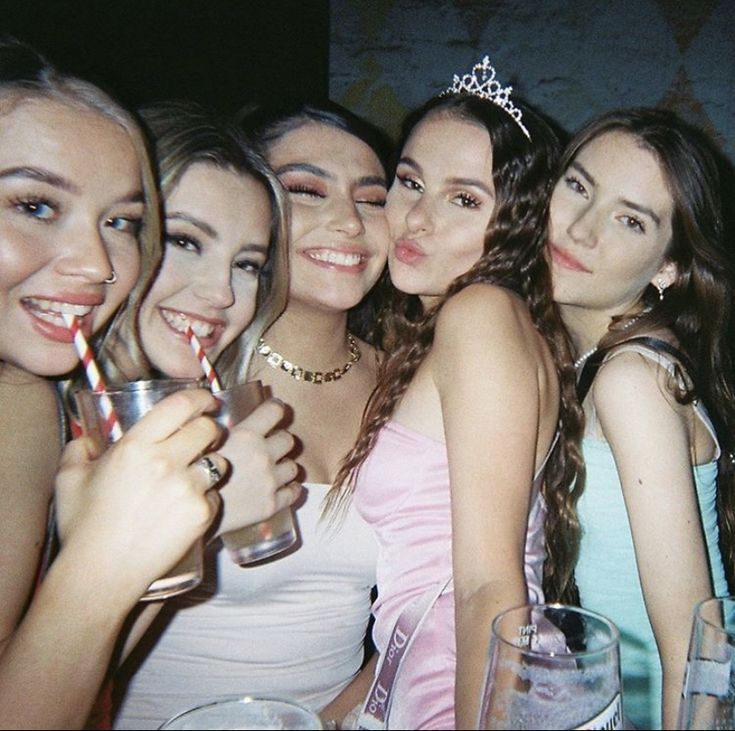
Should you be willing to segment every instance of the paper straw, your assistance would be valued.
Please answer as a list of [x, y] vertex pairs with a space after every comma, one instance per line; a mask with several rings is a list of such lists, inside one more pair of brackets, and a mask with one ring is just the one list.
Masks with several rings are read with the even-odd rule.
[[106, 435], [112, 441], [118, 441], [122, 435], [122, 430], [118, 418], [111, 401], [107, 395], [103, 377], [93, 357], [91, 349], [83, 334], [75, 316], [67, 313], [62, 313], [67, 328], [71, 331], [75, 348], [84, 367], [88, 383], [93, 391], [101, 394], [100, 403], [105, 422]]
[[208, 359], [202, 346], [190, 325], [187, 325], [186, 333], [191, 347], [200, 363], [200, 366], [206, 377], [209, 383], [210, 389], [214, 394], [222, 390], [222, 389], [215, 371]]

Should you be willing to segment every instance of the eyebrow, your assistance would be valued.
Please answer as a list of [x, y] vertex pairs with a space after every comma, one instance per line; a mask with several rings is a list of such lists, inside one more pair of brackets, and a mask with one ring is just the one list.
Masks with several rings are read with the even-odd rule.
[[[482, 181], [478, 179], [461, 177], [453, 177], [446, 180], [448, 184], [456, 186], [467, 186], [476, 188], [482, 191], [491, 198], [495, 198], [493, 191]], [[423, 171], [420, 165], [413, 158], [407, 157], [400, 157], [399, 164], [405, 164], [412, 168], [421, 175]]]
[[[0, 171], [0, 179], [15, 178], [28, 179], [46, 184], [75, 195], [80, 195], [82, 191], [79, 187], [70, 181], [56, 174], [42, 168], [27, 166], [19, 166]], [[142, 190], [136, 190], [118, 199], [115, 203], [145, 203], [144, 195]]]
[[[191, 215], [181, 212], [176, 212], [166, 215], [166, 221], [173, 220], [186, 222], [194, 226], [202, 231], [211, 238], [218, 239], [217, 231], [207, 223]], [[268, 255], [269, 244], [249, 243], [241, 247], [240, 251], [253, 251], [262, 253]]]
[[334, 176], [324, 169], [318, 166], [309, 163], [301, 162], [289, 163], [279, 167], [275, 171], [276, 175], [297, 171], [298, 172], [305, 172], [324, 178], [332, 179]]
[[[330, 180], [334, 180], [336, 176], [321, 167], [308, 163], [303, 162], [286, 164], [274, 170], [277, 175], [292, 172], [304, 172], [312, 174], [318, 177]], [[358, 187], [377, 186], [387, 188], [387, 182], [384, 176], [370, 176], [359, 177], [356, 182]]]
[[54, 187], [73, 193], [78, 194], [80, 191], [78, 187], [64, 178], [41, 168], [25, 166], [19, 166], [0, 171], [0, 178], [24, 178], [48, 184]]
[[[623, 205], [651, 218], [656, 225], [660, 227], [661, 223], [660, 217], [650, 208], [636, 203], [623, 198], [619, 199]], [[580, 173], [591, 185], [596, 186], [596, 182], [593, 176], [586, 169], [582, 164], [577, 161], [573, 161], [569, 167], [574, 169]]]
[[190, 224], [199, 229], [211, 238], [218, 238], [217, 231], [207, 223], [198, 218], [182, 212], [172, 212], [165, 215], [166, 222], [175, 220], [176, 221], [182, 221]]

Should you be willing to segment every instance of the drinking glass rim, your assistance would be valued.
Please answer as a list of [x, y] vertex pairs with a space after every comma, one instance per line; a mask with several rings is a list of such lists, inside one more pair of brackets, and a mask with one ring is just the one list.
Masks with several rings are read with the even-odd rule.
[[714, 623], [705, 617], [701, 612], [702, 608], [706, 605], [724, 604], [726, 602], [730, 604], [735, 611], [735, 595], [727, 595], [719, 597], [715, 596], [701, 600], [695, 605], [694, 614], [694, 618], [699, 620], [704, 624], [711, 628], [735, 638], [735, 628], [729, 629]]
[[[529, 656], [538, 658], [567, 657], [582, 658], [608, 652], [616, 646], [619, 646], [620, 633], [616, 624], [609, 618], [595, 611], [572, 605], [560, 603], [540, 603], [538, 604], [524, 604], [509, 608], [499, 613], [493, 620], [491, 626], [491, 641], [496, 640], [504, 645], [520, 651]], [[592, 650], [572, 651], [566, 653], [535, 650], [517, 645], [504, 637], [498, 634], [497, 630], [500, 622], [507, 614], [524, 609], [529, 610], [539, 610], [545, 613], [546, 609], [557, 609], [570, 610], [588, 617], [605, 626], [610, 632], [610, 637], [608, 641], [597, 648]]]
[[320, 720], [320, 727], [324, 727], [317, 713], [296, 702], [280, 698], [275, 698], [244, 695], [246, 696], [233, 696], [209, 701], [180, 712], [165, 721], [157, 728], [164, 730], [168, 728], [170, 724], [192, 713], [216, 706], [220, 706], [235, 703], [241, 703], [245, 704], [257, 701], [265, 701], [269, 703], [282, 704], [299, 710]]
[[[184, 385], [201, 383], [201, 387], [206, 387], [206, 380], [202, 377], [195, 378], [156, 378], [127, 381], [125, 382], [111, 382], [106, 384], [105, 393], [111, 394], [140, 392], [152, 390], [162, 383]], [[93, 393], [100, 393], [92, 389], [85, 385], [72, 391], [74, 394], [86, 392]]]

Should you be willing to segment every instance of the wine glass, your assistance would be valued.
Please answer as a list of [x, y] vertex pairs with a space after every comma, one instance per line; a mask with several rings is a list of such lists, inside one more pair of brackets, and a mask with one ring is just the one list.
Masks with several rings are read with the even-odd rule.
[[735, 729], [735, 596], [720, 598], [712, 598], [700, 602], [695, 609], [687, 666], [683, 687], [679, 719], [679, 729]]
[[619, 631], [611, 621], [597, 613], [562, 604], [543, 604], [518, 607], [501, 613], [493, 620], [478, 729], [623, 729], [619, 649]]

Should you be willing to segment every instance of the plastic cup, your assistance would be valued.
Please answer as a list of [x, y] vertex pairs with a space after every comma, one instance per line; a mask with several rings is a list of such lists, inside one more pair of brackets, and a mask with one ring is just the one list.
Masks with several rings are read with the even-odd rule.
[[[221, 537], [232, 561], [240, 565], [245, 565], [271, 557], [288, 548], [296, 542], [297, 536], [293, 513], [290, 507], [285, 507], [264, 521], [223, 533]], [[253, 380], [226, 390], [219, 391], [216, 396], [222, 403], [217, 419], [226, 428], [238, 423], [252, 412], [264, 399], [264, 395], [261, 381]]]
[[[76, 391], [75, 397], [84, 433], [93, 439], [102, 450], [112, 442], [105, 424], [101, 400], [109, 397], [123, 432], [131, 427], [159, 401], [178, 390], [205, 387], [201, 379], [159, 379], [110, 385], [103, 394], [87, 389]], [[203, 545], [201, 539], [197, 539], [180, 561], [164, 576], [153, 582], [140, 600], [145, 601], [165, 599], [182, 593], [194, 588], [201, 582], [203, 573]]]
[[318, 715], [294, 703], [280, 700], [244, 697], [217, 701], [196, 707], [174, 716], [158, 728], [163, 729], [192, 730], [223, 729], [320, 729], [324, 728]]

